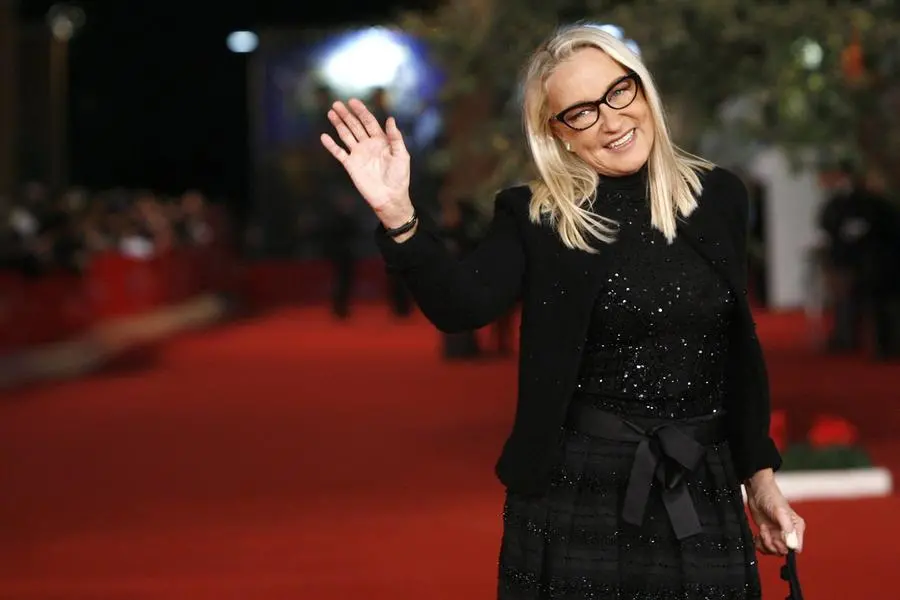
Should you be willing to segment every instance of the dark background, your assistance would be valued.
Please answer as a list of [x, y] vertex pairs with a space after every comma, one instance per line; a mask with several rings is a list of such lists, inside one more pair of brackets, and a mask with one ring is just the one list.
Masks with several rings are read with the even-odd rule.
[[[98, 189], [114, 186], [145, 187], [175, 193], [193, 186], [225, 199], [241, 213], [249, 193], [248, 112], [246, 70], [247, 55], [232, 54], [226, 47], [226, 36], [233, 30], [316, 29], [393, 17], [399, 9], [431, 6], [433, 0], [374, 1], [355, 4], [233, 0], [229, 2], [157, 0], [87, 0], [75, 3], [87, 13], [84, 25], [70, 43], [70, 111], [69, 122], [70, 182]], [[53, 1], [20, 0], [20, 14], [29, 21], [42, 22]]]

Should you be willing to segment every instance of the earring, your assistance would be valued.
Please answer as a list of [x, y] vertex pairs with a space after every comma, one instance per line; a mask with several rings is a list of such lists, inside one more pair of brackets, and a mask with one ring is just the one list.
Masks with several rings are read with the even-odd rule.
[[571, 146], [569, 142], [567, 142], [566, 141], [565, 146], [566, 151], [571, 152]]

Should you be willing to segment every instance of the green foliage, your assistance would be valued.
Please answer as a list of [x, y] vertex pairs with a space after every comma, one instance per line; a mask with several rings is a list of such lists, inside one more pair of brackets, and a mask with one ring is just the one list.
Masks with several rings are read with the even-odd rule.
[[[845, 0], [449, 0], [431, 14], [407, 14], [401, 25], [425, 38], [447, 77], [445, 100], [450, 106], [471, 95], [485, 94], [493, 105], [493, 114], [451, 149], [455, 157], [498, 156], [494, 177], [481, 186], [492, 189], [521, 175], [527, 162], [521, 131], [516, 90], [521, 67], [531, 50], [559, 24], [579, 20], [616, 24], [637, 43], [665, 99], [679, 144], [695, 150], [703, 132], [725, 128], [733, 135], [782, 146], [790, 152], [812, 147], [846, 157], [855, 157], [863, 150], [880, 158], [900, 156], [900, 41], [900, 21], [896, 2]], [[850, 44], [857, 30], [867, 55], [867, 77], [853, 85], [847, 81], [842, 69], [841, 52]], [[723, 116], [722, 104], [740, 98], [745, 100], [739, 115]], [[445, 167], [466, 162], [444, 157], [437, 163]], [[813, 42], [821, 49], [821, 62], [812, 65], [816, 46], [804, 41]]]
[[858, 446], [846, 446], [838, 445], [821, 448], [814, 448], [807, 444], [799, 444], [789, 447], [783, 454], [783, 463], [782, 470], [789, 471], [829, 470], [867, 468], [874, 465], [864, 449]]

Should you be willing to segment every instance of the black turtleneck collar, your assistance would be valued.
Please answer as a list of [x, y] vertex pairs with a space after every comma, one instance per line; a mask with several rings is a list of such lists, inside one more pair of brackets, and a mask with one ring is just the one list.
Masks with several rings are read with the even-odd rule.
[[600, 176], [599, 184], [599, 188], [603, 190], [616, 191], [633, 191], [642, 193], [646, 191], [648, 176], [648, 167], [646, 163], [636, 172], [628, 175], [616, 177]]

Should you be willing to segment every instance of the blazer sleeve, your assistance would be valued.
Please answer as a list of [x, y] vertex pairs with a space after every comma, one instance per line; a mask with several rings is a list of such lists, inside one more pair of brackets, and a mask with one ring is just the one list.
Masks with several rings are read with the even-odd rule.
[[462, 258], [455, 257], [448, 251], [439, 231], [432, 221], [422, 217], [415, 235], [401, 244], [386, 236], [383, 227], [377, 227], [376, 240], [389, 270], [400, 275], [425, 316], [441, 331], [451, 333], [473, 330], [491, 323], [511, 308], [521, 294], [525, 263], [525, 255], [520, 227], [517, 217], [527, 203], [525, 188], [513, 188], [499, 193], [495, 200], [494, 216], [486, 236], [475, 249]]
[[[737, 413], [730, 416], [734, 419], [731, 436], [732, 448], [738, 477], [743, 481], [762, 469], [779, 470], [782, 460], [776, 446], [770, 435], [771, 409], [769, 380], [765, 360], [748, 303], [744, 302], [745, 317], [749, 325], [745, 330], [750, 339], [739, 340], [746, 352], [741, 367], [747, 370], [744, 377], [743, 396], [736, 407]], [[738, 292], [746, 294], [748, 281], [748, 237], [750, 206], [748, 192], [742, 181], [735, 175], [728, 172], [723, 182], [725, 196], [730, 199], [730, 228], [735, 240], [737, 255], [738, 282], [741, 288]]]

